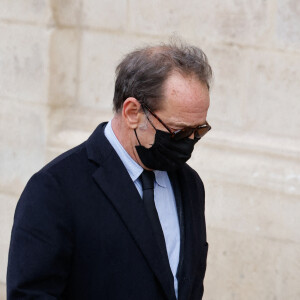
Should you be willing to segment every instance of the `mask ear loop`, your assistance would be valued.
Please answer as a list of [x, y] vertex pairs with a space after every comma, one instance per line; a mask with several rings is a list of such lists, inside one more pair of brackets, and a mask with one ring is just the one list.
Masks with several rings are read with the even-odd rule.
[[134, 129], [135, 135], [140, 146], [142, 146], [136, 132], [136, 129]]
[[[147, 119], [151, 125], [154, 129], [156, 132], [157, 130], [149, 118], [147, 114], [147, 110], [146, 112], [145, 109], [143, 105], [141, 104], [142, 109]], [[134, 129], [135, 135], [140, 146], [142, 146], [139, 139], [137, 135], [136, 129]]]
[[157, 130], [150, 119], [149, 118], [147, 112], [146, 110], [145, 112], [145, 109], [143, 105], [141, 103], [141, 106], [146, 117], [149, 122], [156, 132]]

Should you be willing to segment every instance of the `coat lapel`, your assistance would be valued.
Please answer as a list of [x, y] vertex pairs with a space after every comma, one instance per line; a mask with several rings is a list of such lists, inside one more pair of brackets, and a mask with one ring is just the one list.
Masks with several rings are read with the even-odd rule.
[[[195, 265], [198, 246], [197, 242], [197, 238], [195, 238], [195, 227], [192, 209], [193, 209], [193, 199], [196, 195], [193, 184], [191, 184], [186, 176], [185, 171], [184, 173], [181, 169], [176, 176], [176, 174], [169, 174], [173, 186], [175, 197], [181, 197], [181, 209], [178, 210], [179, 214], [179, 218], [181, 227], [181, 242], [180, 259], [177, 276], [178, 280], [178, 300], [189, 299], [191, 291], [195, 270]], [[174, 181], [177, 184], [173, 184]]]
[[87, 143], [87, 149], [89, 157], [100, 164], [93, 176], [96, 182], [118, 212], [125, 225], [143, 254], [148, 263], [161, 285], [168, 299], [172, 300], [176, 300], [173, 284], [170, 280], [169, 267], [163, 259], [154, 235], [140, 196], [126, 169], [120, 159], [107, 140], [102, 131], [98, 128], [94, 134], [97, 135], [97, 146], [94, 145], [95, 141], [95, 137], [91, 136]]

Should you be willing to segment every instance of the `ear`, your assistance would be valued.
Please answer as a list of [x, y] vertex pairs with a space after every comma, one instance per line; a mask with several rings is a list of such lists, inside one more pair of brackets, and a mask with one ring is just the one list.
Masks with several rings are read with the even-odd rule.
[[143, 114], [142, 114], [141, 110], [141, 106], [137, 99], [133, 98], [134, 97], [129, 97], [124, 101], [122, 111], [122, 116], [126, 123], [128, 127], [132, 129], [136, 129], [141, 120]]

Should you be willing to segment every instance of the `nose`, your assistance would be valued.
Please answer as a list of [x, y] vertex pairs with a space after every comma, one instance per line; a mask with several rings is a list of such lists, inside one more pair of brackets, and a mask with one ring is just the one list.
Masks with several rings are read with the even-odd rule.
[[189, 139], [194, 139], [195, 135], [194, 131], [189, 137]]

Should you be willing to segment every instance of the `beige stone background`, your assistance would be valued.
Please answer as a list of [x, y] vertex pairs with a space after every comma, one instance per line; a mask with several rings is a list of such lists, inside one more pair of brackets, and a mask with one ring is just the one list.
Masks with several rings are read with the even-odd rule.
[[214, 82], [211, 93], [211, 106], [208, 119], [214, 129], [198, 144], [190, 164], [198, 171], [206, 186], [206, 214], [209, 246], [208, 265], [205, 281], [205, 300], [234, 300], [246, 299], [295, 300], [300, 299], [300, 153], [300, 0], [187, 0], [183, 1], [159, 0], [0, 0], [0, 277], [3, 299], [10, 234], [15, 206], [22, 190], [30, 176], [58, 154], [86, 139], [99, 122], [111, 118], [114, 77], [114, 68], [124, 54], [138, 46], [167, 41], [175, 33], [187, 41], [201, 47], [207, 54], [214, 71]]

